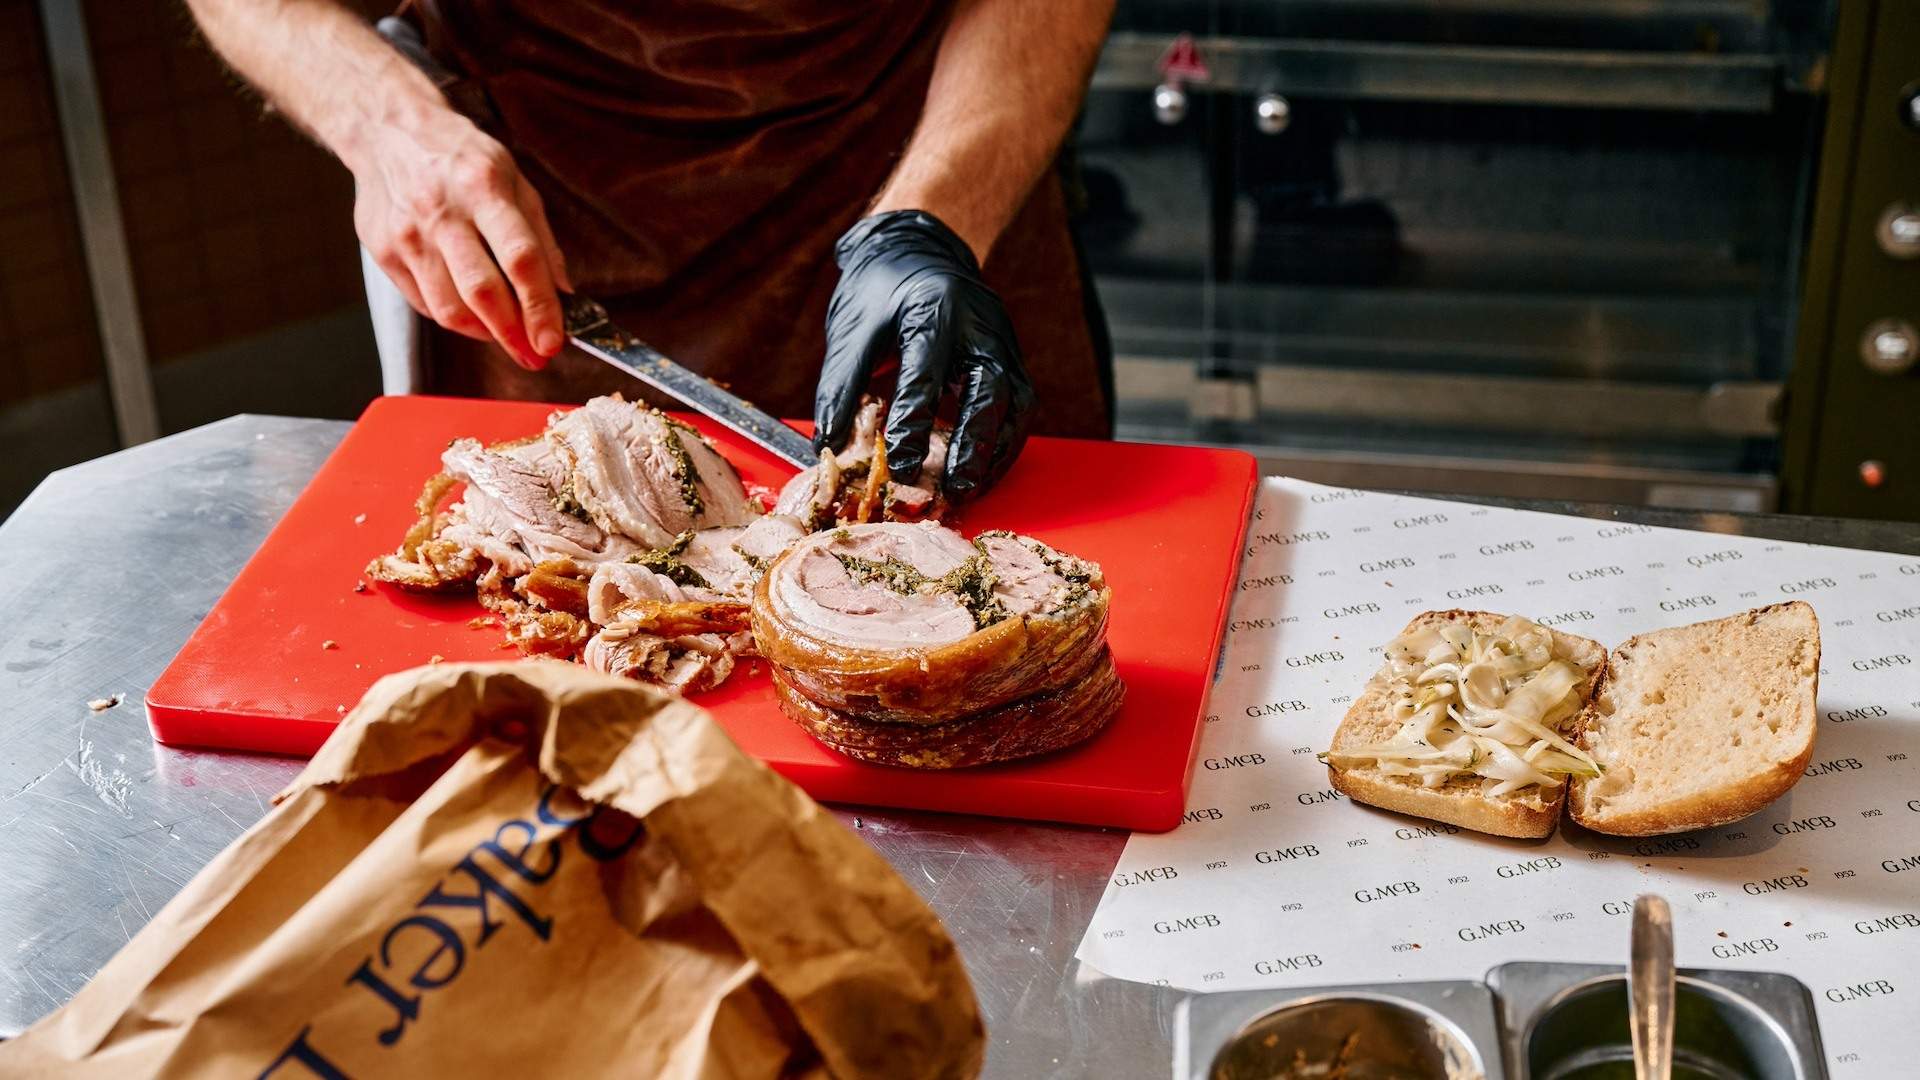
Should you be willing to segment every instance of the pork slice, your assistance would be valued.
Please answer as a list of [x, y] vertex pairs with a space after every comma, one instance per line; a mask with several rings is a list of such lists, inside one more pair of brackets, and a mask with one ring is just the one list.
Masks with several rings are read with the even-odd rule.
[[588, 616], [593, 623], [604, 626], [616, 621], [618, 609], [634, 602], [647, 600], [680, 601], [706, 598], [690, 596], [689, 591], [665, 576], [654, 572], [643, 566], [622, 562], [610, 562], [596, 565], [588, 584]]
[[676, 652], [666, 669], [662, 684], [681, 692], [706, 690], [717, 686], [729, 677], [735, 666], [735, 654], [727, 646], [726, 639], [716, 634], [703, 634], [670, 639]]
[[[774, 512], [791, 515], [815, 527], [823, 527], [834, 519], [837, 506], [844, 517], [843, 497], [852, 500], [846, 492], [850, 472], [865, 473], [872, 465], [884, 416], [884, 403], [870, 399], [861, 405], [846, 447], [836, 454], [822, 451], [821, 463], [799, 473], [782, 488]], [[892, 520], [915, 521], [939, 514], [942, 505], [937, 496], [944, 473], [950, 432], [938, 427], [930, 435], [928, 453], [917, 477], [889, 476], [885, 513]]]
[[668, 420], [695, 470], [703, 507], [697, 523], [702, 527], [745, 526], [761, 515], [757, 502], [748, 493], [735, 468], [704, 435], [689, 426]]
[[849, 564], [875, 566], [904, 565], [924, 578], [937, 579], [957, 569], [978, 552], [958, 533], [930, 524], [874, 523], [810, 535], [774, 568], [769, 594], [796, 622], [818, 637], [864, 648], [902, 649], [950, 643], [975, 632], [975, 618], [957, 596], [939, 590], [904, 591], [881, 576], [863, 579], [850, 570]]
[[505, 543], [520, 545], [537, 561], [549, 557], [567, 557], [590, 560], [606, 557], [609, 536], [594, 523], [563, 511], [552, 488], [538, 469], [512, 456], [488, 450], [472, 439], [455, 440], [441, 456], [446, 471], [469, 485], [461, 501], [467, 522]]
[[925, 487], [895, 483], [890, 485], [888, 493], [887, 512], [897, 518], [915, 520], [923, 516], [932, 504], [933, 492]]
[[617, 626], [608, 626], [590, 637], [579, 658], [592, 670], [648, 682], [682, 694], [719, 687], [733, 671], [733, 652], [718, 634], [695, 634], [681, 638], [661, 638], [652, 634], [629, 634]]
[[865, 559], [894, 559], [907, 564], [928, 577], [940, 577], [952, 571], [977, 553], [973, 545], [954, 530], [932, 523], [872, 523], [835, 531], [830, 535], [836, 552]]
[[884, 514], [888, 519], [911, 522], [926, 519], [938, 520], [944, 514], [945, 504], [939, 493], [944, 473], [949, 442], [948, 433], [943, 429], [936, 428], [929, 437], [929, 449], [918, 474], [909, 480], [898, 475], [889, 476]]
[[884, 416], [884, 403], [876, 399], [865, 399], [856, 413], [846, 445], [836, 456], [837, 463], [844, 469], [871, 461]]
[[994, 594], [1008, 614], [1015, 616], [1042, 613], [1059, 606], [1067, 583], [1025, 539], [1009, 533], [989, 533], [976, 539], [975, 544], [988, 558], [995, 572]]
[[580, 654], [584, 664], [592, 669], [657, 685], [681, 693], [711, 689], [725, 680], [735, 667], [735, 654], [723, 637], [713, 634], [692, 635], [669, 639], [650, 634], [627, 632], [617, 624], [603, 629], [586, 642]]
[[808, 531], [802, 520], [791, 515], [775, 512], [758, 517], [731, 542], [733, 549], [761, 571], [789, 547], [804, 537]]
[[539, 655], [570, 659], [579, 654], [593, 630], [585, 620], [566, 612], [539, 609], [507, 597], [495, 596], [488, 606], [500, 619], [506, 633], [506, 640], [528, 655]]
[[814, 528], [822, 527], [833, 520], [832, 509], [841, 496], [846, 470], [866, 467], [872, 459], [882, 418], [882, 403], [870, 398], [862, 403], [856, 415], [845, 447], [837, 452], [822, 449], [819, 463], [802, 471], [783, 485], [773, 512], [794, 517]]
[[594, 398], [573, 412], [558, 416], [546, 431], [547, 439], [567, 466], [571, 495], [602, 529], [631, 538], [648, 547], [664, 547], [692, 522], [691, 513], [681, 493], [676, 461], [655, 437], [664, 427], [638, 406], [608, 398]]
[[568, 478], [567, 466], [551, 443], [543, 437], [536, 436], [511, 443], [496, 445], [488, 449], [523, 464], [543, 477], [552, 491], [559, 492], [565, 488]]
[[1106, 589], [1103, 573], [1096, 563], [1062, 552], [1032, 537], [999, 530], [980, 534], [973, 543], [988, 557], [995, 574], [994, 596], [1011, 616], [1033, 615], [1064, 619], [1080, 618], [1086, 605]]
[[[518, 577], [531, 571], [535, 559], [513, 539], [469, 518], [473, 508], [464, 500], [450, 511], [448, 520], [436, 538], [455, 544], [480, 556], [509, 577]], [[474, 499], [474, 504], [484, 509], [488, 504], [484, 496]]]
[[812, 528], [831, 521], [829, 510], [838, 497], [841, 485], [841, 471], [837, 456], [823, 449], [820, 462], [798, 473], [783, 486], [776, 501], [773, 513], [794, 518]]
[[483, 566], [472, 548], [441, 537], [433, 537], [417, 545], [411, 559], [398, 552], [376, 557], [365, 570], [375, 580], [383, 581], [415, 592], [451, 592], [472, 590], [483, 574]]
[[[680, 560], [689, 569], [707, 580], [707, 592], [713, 596], [697, 596], [697, 600], [747, 600], [753, 593], [753, 582], [758, 578], [751, 562], [734, 547], [748, 531], [743, 525], [725, 525], [717, 528], [703, 528], [694, 534], [680, 554]], [[689, 588], [688, 592], [702, 592], [697, 588]]]
[[736, 472], [698, 432], [650, 408], [602, 396], [556, 419], [547, 430], [547, 439], [567, 465], [572, 495], [602, 529], [632, 538], [650, 549], [666, 547], [681, 532], [713, 525], [747, 524], [756, 513]]

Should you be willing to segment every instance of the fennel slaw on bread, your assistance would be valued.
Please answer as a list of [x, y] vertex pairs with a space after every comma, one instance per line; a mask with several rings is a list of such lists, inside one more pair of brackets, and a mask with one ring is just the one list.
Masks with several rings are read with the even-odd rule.
[[1411, 778], [1427, 789], [1477, 777], [1482, 794], [1499, 798], [1532, 788], [1559, 789], [1569, 776], [1597, 776], [1600, 770], [1594, 759], [1559, 730], [1581, 710], [1588, 673], [1554, 653], [1553, 631], [1523, 617], [1509, 616], [1491, 631], [1460, 622], [1413, 625], [1385, 646], [1391, 715], [1398, 727], [1387, 740], [1322, 752], [1320, 759], [1337, 769], [1368, 767], [1383, 775]]

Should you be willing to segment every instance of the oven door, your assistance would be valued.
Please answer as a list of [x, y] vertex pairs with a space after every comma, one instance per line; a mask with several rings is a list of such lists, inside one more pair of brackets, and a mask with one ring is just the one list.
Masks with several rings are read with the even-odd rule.
[[1245, 446], [1275, 472], [1366, 486], [1764, 510], [1775, 503], [1781, 390], [1791, 350], [1800, 249], [1821, 111], [1817, 85], [1832, 16], [1825, 0], [1372, 0], [1179, 3], [1122, 0], [1095, 78], [1079, 140], [1086, 247], [1115, 340], [1121, 436]]

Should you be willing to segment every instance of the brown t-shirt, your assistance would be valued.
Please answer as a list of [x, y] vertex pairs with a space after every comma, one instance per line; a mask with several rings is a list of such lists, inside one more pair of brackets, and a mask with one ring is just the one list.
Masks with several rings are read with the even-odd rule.
[[[838, 274], [832, 245], [861, 215], [892, 169], [917, 122], [947, 12], [946, 0], [683, 0], [664, 3], [645, 0], [424, 0], [413, 13], [436, 57], [465, 77], [453, 99], [509, 148], [544, 201], [576, 288], [605, 302], [626, 329], [779, 415], [809, 417], [824, 346], [824, 316]], [[1036, 187], [983, 268], [1009, 310], [1039, 396], [1036, 431], [1063, 435], [1104, 436], [1109, 428], [1059, 182], [1051, 173]], [[543, 373], [524, 373], [495, 348], [437, 333], [429, 350], [429, 385], [435, 392], [566, 401], [618, 390], [634, 396], [637, 382], [579, 353], [565, 353]]]

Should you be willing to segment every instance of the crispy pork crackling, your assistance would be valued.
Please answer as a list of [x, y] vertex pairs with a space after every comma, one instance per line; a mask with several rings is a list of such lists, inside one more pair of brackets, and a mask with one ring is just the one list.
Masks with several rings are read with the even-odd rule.
[[874, 523], [815, 533], [796, 544], [771, 566], [756, 588], [751, 615], [756, 648], [772, 665], [784, 712], [825, 743], [864, 760], [932, 769], [977, 764], [1055, 750], [1092, 735], [1117, 712], [1122, 690], [1104, 642], [1110, 592], [1097, 566], [1011, 532], [986, 532], [972, 541], [933, 523]]
[[[805, 522], [810, 531], [839, 523], [884, 520], [939, 520], [946, 508], [940, 492], [950, 430], [942, 423], [931, 432], [928, 455], [918, 478], [892, 477], [886, 473], [881, 427], [886, 403], [868, 398], [859, 409], [846, 447], [838, 452], [822, 451], [820, 462], [800, 472], [782, 487], [773, 511]], [[879, 480], [879, 506], [861, 507], [861, 496], [872, 481]]]

